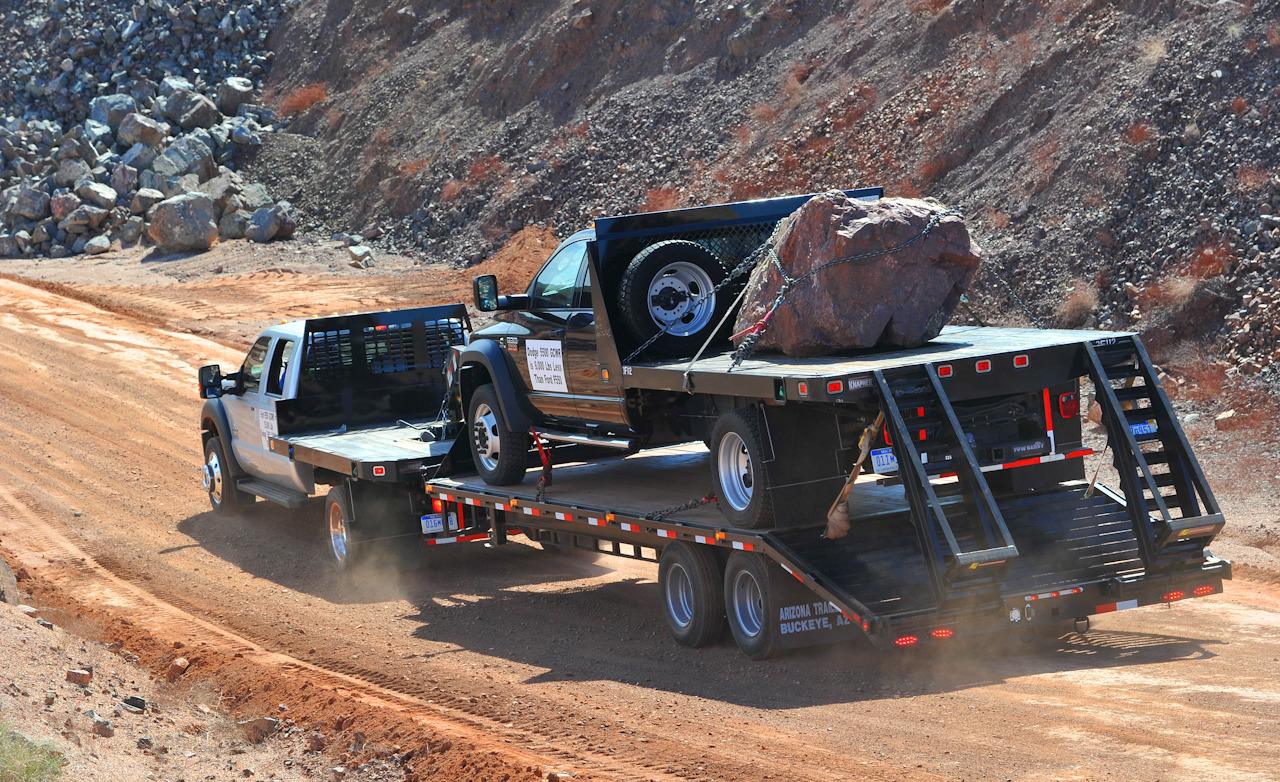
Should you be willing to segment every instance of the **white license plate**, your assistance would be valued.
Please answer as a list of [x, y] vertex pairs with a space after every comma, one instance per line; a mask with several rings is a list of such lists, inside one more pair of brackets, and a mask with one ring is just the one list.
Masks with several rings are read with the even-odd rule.
[[423, 534], [432, 534], [444, 532], [444, 515], [440, 513], [434, 513], [421, 516], [421, 525]]
[[891, 447], [874, 449], [870, 452], [873, 471], [877, 473], [884, 474], [897, 471], [898, 463]]
[[1136, 437], [1141, 436], [1152, 435], [1156, 433], [1158, 429], [1156, 421], [1153, 418], [1146, 421], [1130, 424], [1131, 433]]

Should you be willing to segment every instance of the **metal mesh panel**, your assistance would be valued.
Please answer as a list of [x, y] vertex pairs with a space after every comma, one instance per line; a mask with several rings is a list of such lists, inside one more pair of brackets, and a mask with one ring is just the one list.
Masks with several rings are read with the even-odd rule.
[[428, 364], [431, 368], [440, 368], [445, 366], [448, 360], [450, 349], [453, 345], [459, 345], [465, 342], [464, 324], [460, 319], [452, 318], [424, 322], [426, 334], [426, 349]]
[[350, 368], [352, 364], [352, 356], [351, 333], [349, 329], [343, 329], [319, 332], [309, 332], [305, 364], [309, 375], [313, 377], [325, 375], [333, 372]]
[[410, 371], [416, 368], [411, 323], [403, 323], [364, 327], [363, 331], [365, 362], [371, 374], [384, 374]]

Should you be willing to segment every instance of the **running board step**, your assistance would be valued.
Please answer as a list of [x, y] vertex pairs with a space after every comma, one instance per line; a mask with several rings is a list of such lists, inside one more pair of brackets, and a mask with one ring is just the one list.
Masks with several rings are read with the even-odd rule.
[[287, 508], [295, 509], [304, 506], [310, 497], [306, 494], [289, 489], [258, 479], [240, 479], [237, 483], [238, 489]]
[[562, 433], [547, 431], [538, 431], [537, 434], [544, 439], [559, 442], [608, 448], [618, 450], [632, 450], [635, 446], [634, 440], [622, 438], [613, 438], [574, 433]]

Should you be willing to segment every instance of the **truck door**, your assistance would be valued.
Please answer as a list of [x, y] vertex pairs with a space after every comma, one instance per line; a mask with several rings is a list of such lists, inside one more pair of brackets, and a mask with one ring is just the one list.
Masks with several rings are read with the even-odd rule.
[[299, 350], [297, 340], [281, 336], [277, 338], [270, 350], [261, 386], [262, 390], [258, 409], [259, 433], [263, 449], [259, 471], [262, 477], [269, 478], [274, 483], [309, 494], [314, 488], [312, 467], [294, 461], [285, 455], [278, 454], [270, 450], [269, 437], [277, 433], [276, 403], [283, 399], [291, 399], [296, 395], [298, 363], [295, 359]]
[[514, 322], [521, 330], [516, 359], [518, 370], [529, 391], [529, 400], [543, 415], [553, 418], [578, 418], [579, 414], [569, 387], [565, 350], [570, 321], [577, 310], [578, 287], [585, 261], [586, 240], [566, 244], [545, 264], [529, 288], [529, 308], [515, 313]]
[[259, 419], [259, 411], [262, 407], [262, 378], [272, 337], [266, 334], [258, 339], [250, 349], [240, 369], [240, 383], [244, 393], [223, 395], [222, 400], [232, 431], [232, 441], [230, 445], [237, 461], [251, 475], [260, 477], [264, 459], [265, 444]]

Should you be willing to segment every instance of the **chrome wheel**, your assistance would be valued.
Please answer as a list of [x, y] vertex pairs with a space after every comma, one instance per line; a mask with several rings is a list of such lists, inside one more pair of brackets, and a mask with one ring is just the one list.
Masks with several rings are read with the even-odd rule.
[[733, 600], [734, 618], [741, 632], [745, 635], [753, 638], [761, 634], [764, 627], [764, 616], [763, 593], [754, 575], [746, 569], [738, 571], [734, 578], [732, 592]]
[[687, 628], [694, 618], [693, 597], [693, 586], [691, 577], [682, 564], [672, 563], [667, 572], [665, 582], [665, 596], [667, 609], [672, 620], [679, 628]]
[[484, 470], [491, 472], [497, 470], [500, 453], [500, 441], [497, 416], [487, 403], [482, 402], [475, 408], [472, 432], [476, 455]]
[[215, 449], [209, 453], [203, 470], [202, 483], [204, 488], [208, 493], [214, 505], [221, 505], [223, 497], [223, 475], [218, 454]]
[[330, 543], [333, 555], [340, 565], [346, 563], [349, 552], [349, 534], [342, 508], [337, 502], [332, 502], [329, 507], [328, 522]]
[[[648, 286], [648, 311], [655, 324], [669, 334], [680, 337], [695, 335], [703, 330], [710, 322], [714, 315], [715, 305], [714, 285], [709, 276], [701, 267], [687, 261], [675, 261], [663, 267]], [[695, 303], [703, 295], [707, 298]]]
[[738, 433], [728, 432], [721, 438], [717, 451], [717, 466], [722, 495], [721, 499], [730, 505], [736, 511], [744, 511], [751, 502], [754, 482], [751, 459], [745, 442]]

